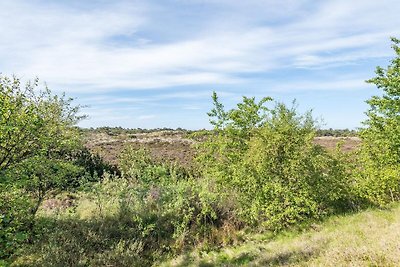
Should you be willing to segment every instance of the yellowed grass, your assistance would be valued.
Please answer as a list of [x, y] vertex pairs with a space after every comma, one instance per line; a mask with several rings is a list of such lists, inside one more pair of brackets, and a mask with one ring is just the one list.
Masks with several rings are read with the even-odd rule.
[[162, 266], [400, 266], [400, 205], [396, 205], [387, 210], [371, 210], [352, 215], [335, 217], [319, 225], [315, 225], [303, 233], [289, 232], [280, 235], [272, 240], [262, 235], [252, 235], [243, 245], [225, 248], [218, 252], [201, 253], [197, 252], [181, 256], [169, 262], [162, 264]]

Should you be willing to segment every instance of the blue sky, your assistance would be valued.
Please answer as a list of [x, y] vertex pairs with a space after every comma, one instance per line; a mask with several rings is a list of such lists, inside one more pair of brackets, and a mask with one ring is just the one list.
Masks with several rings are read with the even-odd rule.
[[79, 124], [84, 127], [119, 126], [132, 128], [181, 127], [190, 129], [209, 128], [207, 113], [211, 107], [211, 92], [215, 90], [227, 108], [233, 107], [243, 95], [261, 97], [272, 96], [275, 100], [288, 103], [297, 98], [300, 111], [312, 109], [315, 117], [324, 119], [323, 128], [353, 128], [361, 126], [367, 106], [364, 101], [380, 91], [363, 81], [374, 76], [376, 65], [386, 66], [393, 56], [389, 36], [400, 36], [400, 2], [396, 0], [334, 0], [330, 1], [280, 0], [249, 0], [245, 1], [223, 0], [178, 0], [98, 1], [0, 0], [0, 72], [6, 75], [14, 74], [26, 80], [38, 77], [55, 93], [65, 92], [69, 96], [76, 97], [76, 103], [89, 106], [82, 111], [90, 117]]

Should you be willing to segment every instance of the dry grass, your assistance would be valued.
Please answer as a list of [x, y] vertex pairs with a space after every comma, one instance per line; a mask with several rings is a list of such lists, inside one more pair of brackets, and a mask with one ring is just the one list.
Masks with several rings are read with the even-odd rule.
[[105, 133], [89, 133], [86, 139], [87, 147], [93, 152], [100, 154], [105, 160], [114, 164], [118, 164], [118, 157], [123, 148], [128, 145], [138, 148], [144, 148], [148, 149], [155, 160], [161, 162], [176, 162], [184, 166], [190, 166], [193, 160], [194, 154], [194, 150], [191, 148], [194, 141], [185, 137], [184, 133], [177, 131], [160, 131], [158, 132], [130, 134], [121, 134], [116, 136], [112, 136]]
[[400, 204], [386, 210], [371, 210], [352, 215], [333, 217], [319, 225], [314, 225], [309, 229], [301, 233], [297, 232], [286, 232], [274, 238], [264, 235], [251, 235], [244, 244], [234, 247], [225, 248], [218, 252], [201, 253], [197, 252], [178, 257], [172, 261], [163, 264], [163, 266], [400, 266]]
[[[192, 146], [195, 142], [194, 140], [190, 139], [183, 133], [179, 131], [158, 131], [158, 132], [116, 135], [112, 136], [105, 133], [89, 133], [87, 137], [87, 146], [91, 151], [99, 153], [105, 160], [114, 164], [118, 164], [117, 159], [124, 146], [129, 145], [137, 148], [142, 147], [149, 149], [154, 159], [158, 161], [175, 162], [184, 166], [191, 166], [195, 153], [195, 152]], [[342, 150], [346, 152], [354, 150], [360, 143], [360, 139], [356, 137], [317, 137], [314, 142], [330, 150], [335, 149], [338, 143], [342, 143]]]
[[328, 149], [328, 150], [332, 150], [335, 149], [338, 144], [341, 144], [341, 147], [342, 151], [347, 152], [353, 151], [355, 149], [359, 146], [361, 142], [360, 138], [356, 137], [338, 137], [324, 136], [322, 137], [316, 137], [314, 140], [315, 143], [324, 147]]

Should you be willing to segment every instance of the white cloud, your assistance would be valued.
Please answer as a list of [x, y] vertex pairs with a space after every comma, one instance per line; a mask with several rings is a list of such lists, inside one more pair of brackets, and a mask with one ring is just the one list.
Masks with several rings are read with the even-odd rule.
[[348, 79], [340, 79], [340, 78], [335, 81], [306, 81], [298, 82], [300, 81], [291, 82], [279, 85], [272, 85], [270, 88], [271, 91], [283, 92], [298, 91], [316, 91], [327, 90], [344, 91], [353, 90], [351, 91], [364, 89], [370, 87], [364, 80], [360, 78]]
[[[185, 85], [238, 84], [247, 82], [241, 75], [248, 73], [263, 73], [280, 68], [303, 67], [327, 67], [350, 63], [361, 59], [388, 56], [388, 36], [400, 33], [397, 1], [325, 1], [317, 3], [312, 1], [253, 1], [249, 4], [233, 1], [205, 1], [212, 5], [226, 6], [226, 10], [219, 12], [223, 15], [244, 13], [253, 16], [249, 20], [240, 15], [233, 20], [215, 19], [204, 23], [204, 29], [196, 36], [182, 23], [180, 31], [189, 33], [169, 42], [157, 42], [154, 36], [143, 37], [140, 32], [151, 24], [162, 22], [151, 16], [151, 8], [161, 4], [141, 2], [116, 4], [80, 10], [54, 4], [42, 6], [26, 1], [5, 1], [0, 8], [0, 35], [8, 37], [0, 39], [0, 70], [6, 73], [14, 73], [27, 77], [38, 76], [47, 81], [51, 87], [76, 92], [94, 92], [121, 89], [131, 89], [160, 88]], [[120, 43], [111, 39], [120, 36], [125, 37], [129, 40]], [[179, 29], [169, 29], [166, 23], [165, 31], [173, 32]], [[265, 24], [266, 21], [279, 21], [271, 24]], [[216, 24], [222, 20], [222, 25]]]

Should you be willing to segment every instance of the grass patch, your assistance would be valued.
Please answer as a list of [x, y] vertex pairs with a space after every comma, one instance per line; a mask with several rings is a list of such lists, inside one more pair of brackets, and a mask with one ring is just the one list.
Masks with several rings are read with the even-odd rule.
[[270, 234], [254, 235], [248, 234], [243, 244], [224, 248], [219, 251], [206, 252], [194, 251], [159, 265], [164, 266], [400, 266], [400, 205], [396, 204], [386, 209], [372, 209], [359, 213], [332, 217], [320, 224], [314, 224], [307, 229], [283, 232], [272, 238]]

